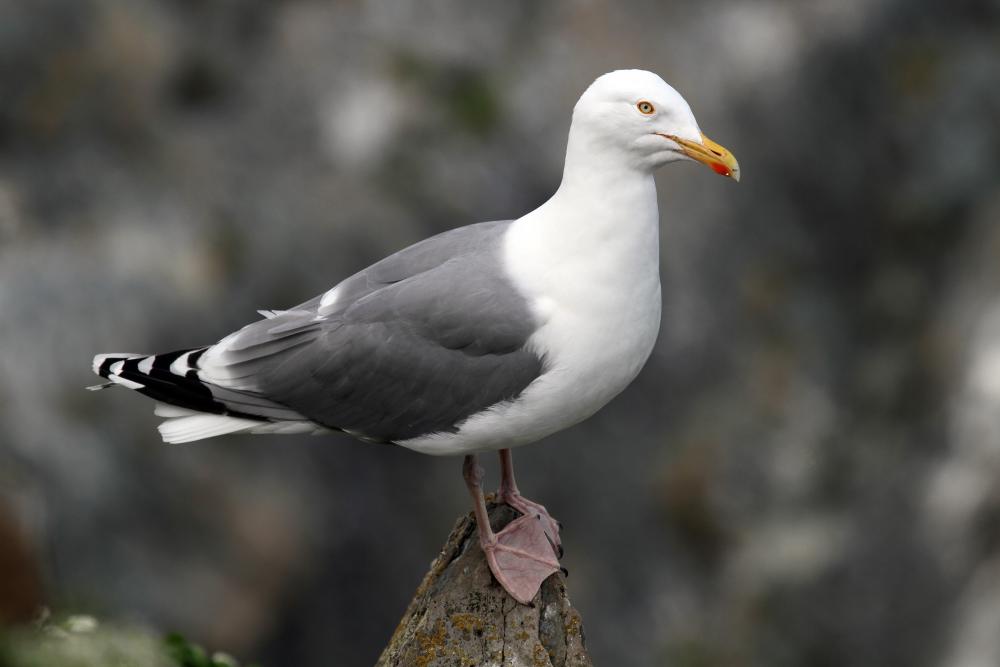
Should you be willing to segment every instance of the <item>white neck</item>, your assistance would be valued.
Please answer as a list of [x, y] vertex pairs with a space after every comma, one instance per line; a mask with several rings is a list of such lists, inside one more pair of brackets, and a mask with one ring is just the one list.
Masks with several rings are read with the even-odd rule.
[[570, 133], [562, 183], [556, 193], [543, 205], [514, 223], [513, 232], [521, 238], [520, 251], [535, 255], [538, 262], [552, 267], [571, 266], [577, 276], [587, 275], [601, 281], [632, 278], [638, 272], [652, 273], [658, 285], [658, 241], [659, 220], [655, 182], [649, 170], [635, 168], [621, 151], [591, 138], [574, 126]]

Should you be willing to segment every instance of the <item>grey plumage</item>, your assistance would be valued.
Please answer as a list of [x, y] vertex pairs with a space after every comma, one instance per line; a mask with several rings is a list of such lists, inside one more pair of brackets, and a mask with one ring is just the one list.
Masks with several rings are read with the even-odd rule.
[[[514, 399], [543, 372], [543, 360], [526, 345], [537, 326], [527, 303], [506, 275], [501, 260], [503, 237], [510, 221], [479, 223], [445, 232], [393, 254], [340, 283], [325, 305], [322, 295], [286, 311], [267, 312], [268, 319], [254, 322], [204, 352], [193, 369], [198, 381], [224, 409], [213, 411], [270, 420], [305, 419], [370, 440], [392, 442], [436, 432], [452, 431], [466, 418], [495, 404]], [[157, 400], [173, 402], [160, 391]], [[126, 379], [142, 384], [142, 379], [130, 376]], [[139, 362], [135, 359], [128, 370], [134, 371]]]

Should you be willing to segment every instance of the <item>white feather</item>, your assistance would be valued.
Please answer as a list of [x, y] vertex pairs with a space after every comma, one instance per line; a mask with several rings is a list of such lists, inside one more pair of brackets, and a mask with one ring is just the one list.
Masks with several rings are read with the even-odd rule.
[[204, 382], [238, 390], [256, 390], [256, 384], [252, 378], [237, 377], [233, 370], [226, 362], [226, 355], [230, 346], [238, 340], [239, 336], [243, 333], [243, 328], [228, 335], [207, 350], [199, 360], [199, 378]]
[[335, 305], [339, 298], [339, 285], [338, 285], [324, 293], [321, 299], [319, 310], [322, 313]]
[[163, 403], [157, 403], [154, 409], [154, 414], [165, 419], [159, 428], [166, 442], [186, 442], [236, 432], [246, 432], [254, 434], [315, 434], [330, 433], [329, 429], [308, 420], [294, 421], [264, 422], [256, 420], [250, 420], [223, 415], [214, 415]]
[[188, 351], [180, 356], [171, 363], [169, 370], [173, 374], [181, 376], [185, 375], [190, 368], [188, 363], [188, 359], [192, 353], [192, 351]]
[[148, 356], [138, 363], [137, 367], [140, 372], [147, 375], [151, 373], [155, 359], [155, 356]]
[[195, 414], [190, 416], [170, 418], [159, 425], [158, 429], [164, 441], [170, 443], [185, 443], [232, 433], [251, 431], [252, 429], [261, 425], [261, 421], [214, 414]]

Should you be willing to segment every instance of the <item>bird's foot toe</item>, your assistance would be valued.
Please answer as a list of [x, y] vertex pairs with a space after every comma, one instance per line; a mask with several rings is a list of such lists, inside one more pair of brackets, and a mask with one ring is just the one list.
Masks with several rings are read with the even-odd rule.
[[560, 570], [559, 562], [554, 555], [555, 547], [539, 519], [534, 516], [526, 515], [515, 520], [497, 534], [495, 543], [483, 545], [488, 564], [496, 579], [510, 595], [523, 604], [528, 604], [536, 595], [543, 581], [549, 576]]
[[561, 523], [554, 519], [543, 505], [525, 498], [518, 493], [506, 493], [502, 491], [497, 493], [497, 501], [508, 505], [526, 517], [534, 517], [540, 522], [557, 557], [561, 558], [563, 554], [560, 537]]

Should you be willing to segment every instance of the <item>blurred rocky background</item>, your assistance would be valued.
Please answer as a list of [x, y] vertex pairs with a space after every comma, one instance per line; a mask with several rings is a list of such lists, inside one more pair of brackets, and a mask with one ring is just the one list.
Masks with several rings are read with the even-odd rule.
[[94, 352], [161, 351], [212, 342], [267, 309], [297, 304], [391, 251], [455, 225], [520, 215], [542, 202], [558, 184], [571, 106], [592, 78], [614, 68], [654, 69], [686, 95], [706, 132], [738, 155], [745, 177], [739, 186], [695, 165], [672, 166], [659, 173], [665, 318], [656, 352], [635, 384], [590, 421], [515, 454], [522, 488], [563, 520], [570, 594], [583, 616], [594, 664], [624, 666], [994, 667], [1000, 662], [1000, 6], [998, 0], [755, 0], [429, 2], [265, 0], [0, 0], [0, 620], [25, 619], [38, 604], [175, 631], [270, 667], [373, 664], [457, 515], [468, 510], [458, 462], [336, 437], [230, 437], [188, 446], [161, 445], [149, 402], [127, 392], [86, 393]]

